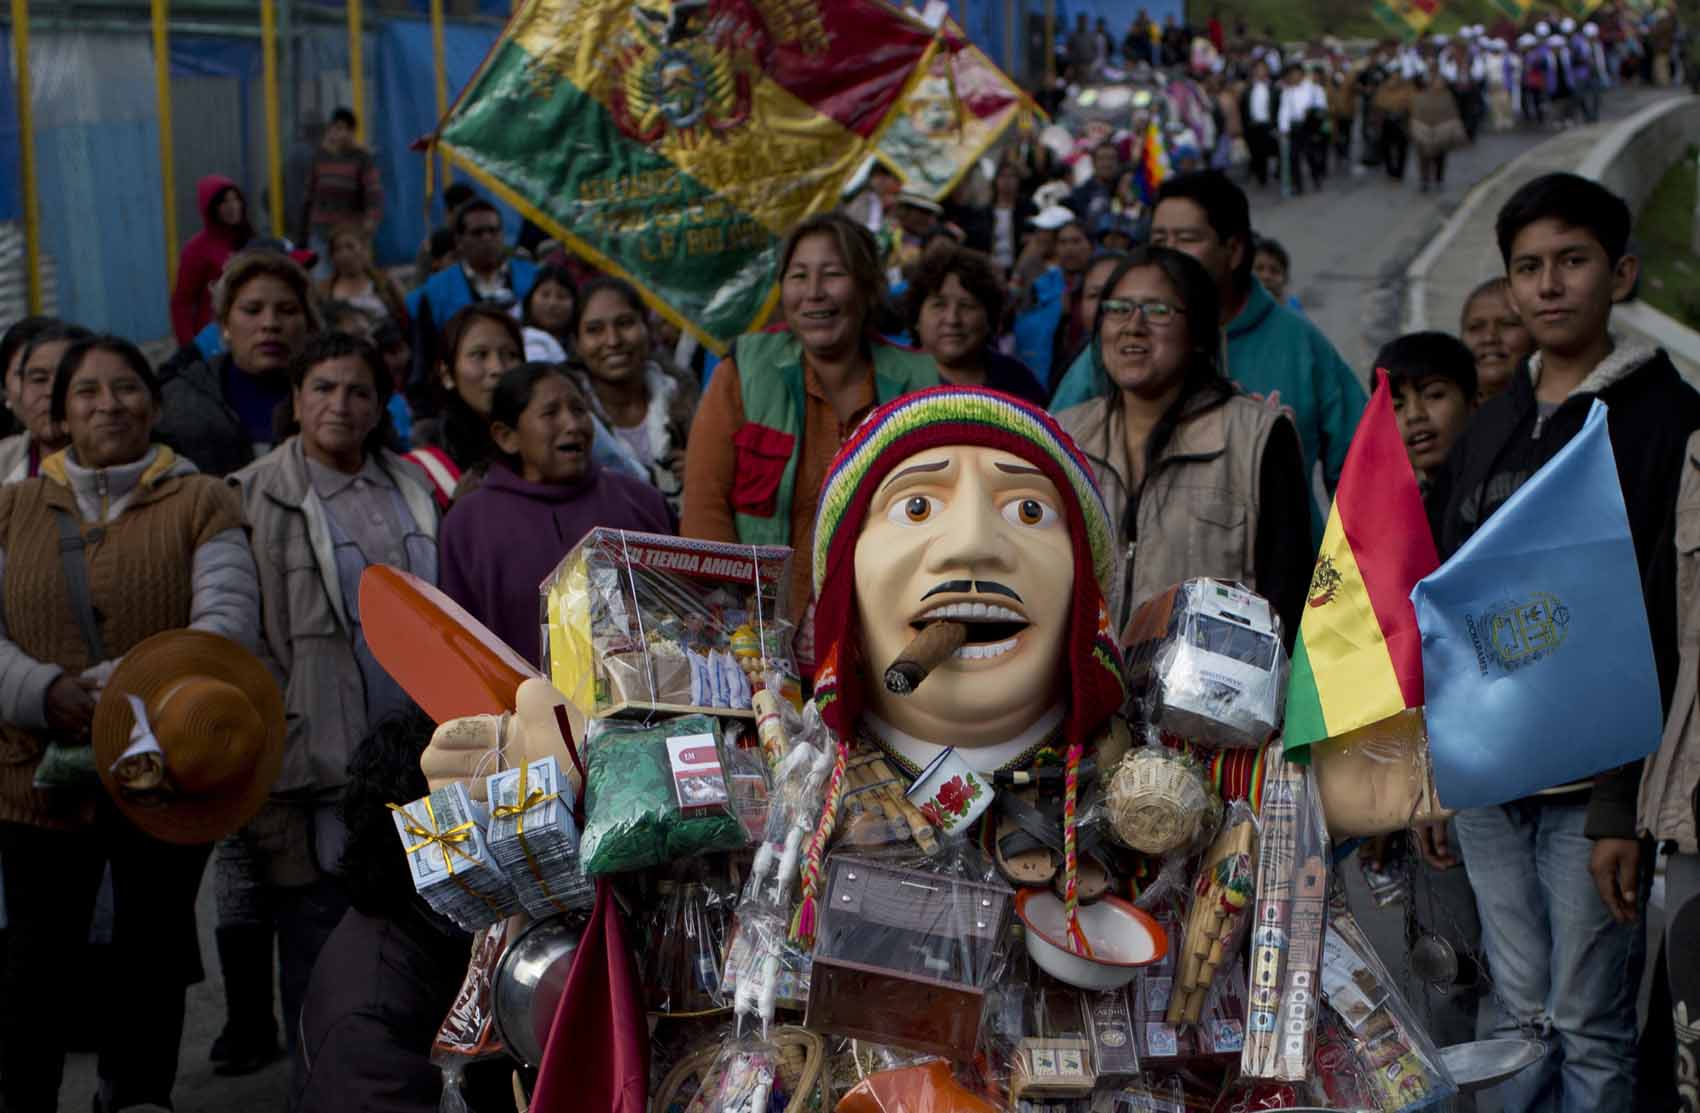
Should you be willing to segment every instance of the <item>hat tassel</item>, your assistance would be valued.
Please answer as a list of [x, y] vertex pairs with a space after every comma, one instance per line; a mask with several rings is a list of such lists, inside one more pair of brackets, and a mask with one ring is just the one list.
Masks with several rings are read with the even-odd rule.
[[820, 819], [809, 846], [802, 878], [802, 900], [792, 924], [791, 939], [804, 947], [812, 947], [817, 929], [817, 905], [816, 896], [825, 850], [835, 828], [842, 782], [846, 772], [849, 749], [848, 743], [840, 742], [827, 788]]

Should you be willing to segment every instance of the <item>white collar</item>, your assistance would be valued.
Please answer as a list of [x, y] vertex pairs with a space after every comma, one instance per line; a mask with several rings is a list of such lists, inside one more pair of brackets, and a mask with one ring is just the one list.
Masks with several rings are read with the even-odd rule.
[[[1006, 742], [984, 747], [958, 748], [957, 752], [976, 773], [992, 773], [1016, 759], [1054, 732], [1064, 717], [1064, 708], [1059, 705], [1046, 712], [1031, 726]], [[947, 747], [920, 740], [907, 734], [869, 712], [863, 712], [863, 719], [869, 730], [890, 749], [919, 769], [923, 769]]]

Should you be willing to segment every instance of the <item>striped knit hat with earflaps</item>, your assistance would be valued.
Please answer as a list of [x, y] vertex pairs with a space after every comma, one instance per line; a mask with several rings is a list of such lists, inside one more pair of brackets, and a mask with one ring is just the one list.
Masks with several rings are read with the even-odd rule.
[[[815, 631], [820, 663], [814, 693], [824, 719], [840, 738], [840, 769], [864, 702], [864, 678], [880, 673], [861, 660], [855, 598], [854, 552], [875, 491], [898, 464], [929, 448], [972, 446], [1006, 451], [1039, 469], [1057, 489], [1074, 556], [1074, 588], [1057, 683], [1068, 699], [1060, 740], [1071, 750], [1071, 765], [1078, 764], [1080, 749], [1123, 704], [1125, 693], [1120, 656], [1110, 629], [1107, 596], [1115, 571], [1114, 531], [1088, 462], [1072, 440], [1045, 411], [1004, 393], [980, 388], [946, 386], [906, 395], [873, 411], [839, 450], [824, 483], [816, 523], [812, 570], [816, 598]], [[827, 805], [811, 845], [804, 875], [804, 902], [794, 932], [805, 941], [813, 935], [813, 893], [836, 814], [836, 792], [830, 789]]]

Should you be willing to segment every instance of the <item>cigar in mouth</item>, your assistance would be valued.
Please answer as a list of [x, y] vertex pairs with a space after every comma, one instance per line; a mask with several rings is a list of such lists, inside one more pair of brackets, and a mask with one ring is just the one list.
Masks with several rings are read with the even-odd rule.
[[959, 622], [941, 620], [929, 623], [909, 644], [885, 672], [885, 684], [888, 691], [900, 695], [910, 694], [923, 682], [930, 673], [966, 643], [967, 626]]

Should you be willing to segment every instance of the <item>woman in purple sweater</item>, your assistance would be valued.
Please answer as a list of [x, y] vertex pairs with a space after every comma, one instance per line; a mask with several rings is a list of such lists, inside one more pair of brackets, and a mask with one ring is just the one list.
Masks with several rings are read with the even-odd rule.
[[496, 389], [490, 412], [492, 438], [501, 454], [480, 487], [459, 498], [439, 529], [441, 589], [524, 657], [540, 663], [542, 644], [539, 604], [540, 585], [566, 554], [591, 529], [599, 526], [673, 535], [677, 525], [665, 501], [654, 486], [598, 466], [591, 458], [593, 427], [590, 409], [577, 384], [556, 364], [526, 363], [507, 371]]

